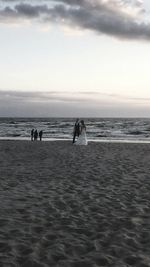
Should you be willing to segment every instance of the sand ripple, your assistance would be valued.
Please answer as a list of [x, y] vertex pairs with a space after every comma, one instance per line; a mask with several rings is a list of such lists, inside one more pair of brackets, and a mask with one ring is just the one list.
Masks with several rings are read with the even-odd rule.
[[0, 209], [1, 213], [0, 220], [0, 266], [45, 267], [49, 266], [64, 267], [99, 267], [103, 266], [120, 267], [136, 266], [141, 267], [150, 267], [150, 217], [149, 213], [150, 207], [150, 181], [149, 177], [150, 165], [150, 149], [149, 145], [121, 144], [90, 144], [86, 147], [74, 147], [70, 142], [9, 142], [2, 141], [0, 145]]

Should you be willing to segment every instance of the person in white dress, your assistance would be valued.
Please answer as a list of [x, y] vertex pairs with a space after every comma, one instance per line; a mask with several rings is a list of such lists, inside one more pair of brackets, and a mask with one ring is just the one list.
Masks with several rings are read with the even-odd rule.
[[86, 127], [84, 123], [84, 120], [81, 120], [80, 125], [80, 134], [76, 142], [75, 141], [75, 145], [87, 145], [88, 143], [86, 133]]

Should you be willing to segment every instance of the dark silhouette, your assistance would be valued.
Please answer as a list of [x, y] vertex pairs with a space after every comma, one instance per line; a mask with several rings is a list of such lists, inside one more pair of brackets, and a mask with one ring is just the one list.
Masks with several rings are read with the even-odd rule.
[[79, 137], [80, 133], [80, 127], [79, 118], [78, 120], [77, 118], [74, 126], [73, 137], [73, 143], [75, 143], [76, 136]]
[[42, 140], [43, 133], [42, 129], [39, 133], [39, 136], [41, 142]]
[[34, 129], [32, 129], [31, 132], [31, 141], [33, 141], [34, 133]]
[[38, 133], [36, 129], [34, 132], [34, 141], [36, 141], [38, 137]]

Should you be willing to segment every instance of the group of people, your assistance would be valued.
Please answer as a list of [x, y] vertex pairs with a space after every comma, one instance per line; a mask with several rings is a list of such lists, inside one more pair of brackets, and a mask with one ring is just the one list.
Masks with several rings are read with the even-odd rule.
[[81, 120], [81, 121], [77, 118], [74, 126], [73, 137], [73, 144], [78, 145], [87, 145], [88, 143], [86, 133], [86, 127], [84, 121], [85, 120]]
[[[84, 120], [80, 120], [77, 118], [74, 126], [73, 133], [73, 144], [78, 145], [87, 145], [88, 143], [86, 133], [86, 126], [84, 122]], [[39, 138], [39, 140], [42, 141], [43, 131], [41, 130], [40, 129], [39, 134], [37, 130], [33, 129], [31, 131], [31, 141], [35, 141], [38, 140], [38, 136]]]
[[31, 132], [31, 141], [37, 141], [39, 135], [40, 142], [41, 140], [42, 142], [43, 131], [41, 131], [43, 130], [39, 131], [39, 134], [37, 130], [32, 129]]

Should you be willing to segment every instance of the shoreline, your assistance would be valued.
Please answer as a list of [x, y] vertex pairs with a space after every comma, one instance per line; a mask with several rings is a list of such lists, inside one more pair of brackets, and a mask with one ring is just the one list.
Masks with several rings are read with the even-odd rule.
[[[150, 144], [150, 139], [148, 140], [138, 139], [140, 140], [126, 139], [88, 139], [88, 142], [91, 143], [125, 143], [146, 144]], [[31, 141], [30, 137], [0, 137], [0, 142], [3, 141], [27, 141], [31, 142]], [[43, 138], [41, 142], [53, 142], [62, 141], [72, 143], [72, 139], [54, 138]], [[32, 141], [35, 142], [40, 142], [39, 138], [37, 141]]]

